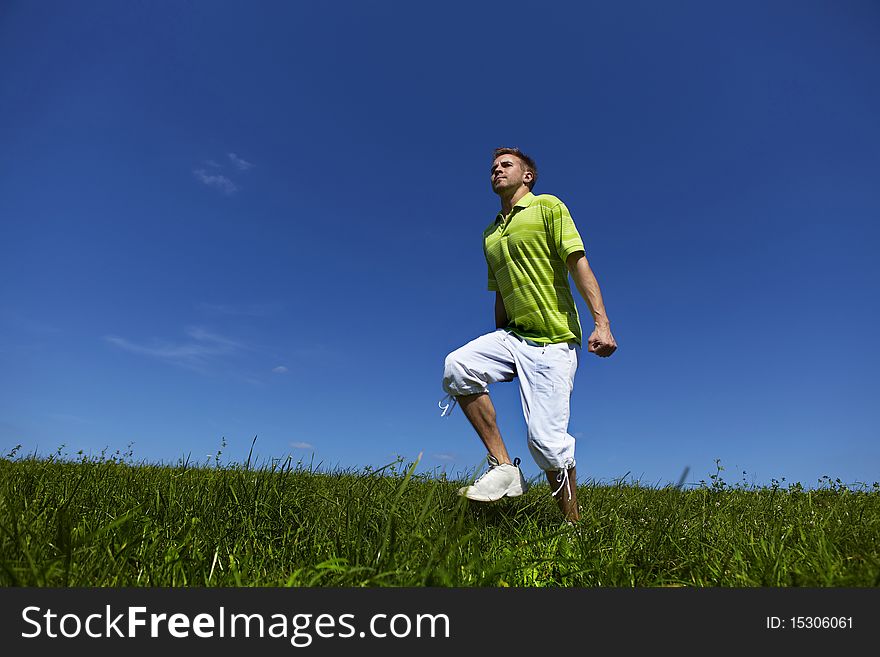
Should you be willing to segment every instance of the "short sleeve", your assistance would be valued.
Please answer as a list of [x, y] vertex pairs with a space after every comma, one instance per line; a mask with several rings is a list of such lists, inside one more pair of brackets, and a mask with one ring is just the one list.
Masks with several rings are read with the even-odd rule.
[[550, 210], [549, 225], [554, 246], [559, 257], [564, 261], [573, 253], [580, 251], [585, 251], [584, 244], [567, 207], [561, 201]]

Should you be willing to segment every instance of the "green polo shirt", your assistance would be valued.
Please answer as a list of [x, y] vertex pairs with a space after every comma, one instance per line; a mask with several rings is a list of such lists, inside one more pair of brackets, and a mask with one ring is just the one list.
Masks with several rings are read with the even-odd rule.
[[571, 253], [584, 250], [583, 243], [566, 206], [556, 196], [527, 194], [517, 202], [507, 217], [500, 213], [484, 232], [484, 251], [488, 266], [488, 290], [500, 291], [509, 321], [507, 328], [522, 337], [541, 343], [581, 342], [581, 329], [577, 309], [571, 292], [566, 259]]

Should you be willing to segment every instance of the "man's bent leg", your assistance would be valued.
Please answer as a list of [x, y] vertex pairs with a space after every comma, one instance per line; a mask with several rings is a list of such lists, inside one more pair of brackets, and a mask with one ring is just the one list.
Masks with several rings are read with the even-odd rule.
[[488, 386], [493, 383], [512, 380], [516, 375], [513, 356], [508, 343], [509, 337], [505, 331], [499, 330], [489, 334], [481, 336], [449, 354], [446, 359], [444, 369], [443, 388], [460, 406], [489, 453], [489, 469], [476, 479], [472, 485], [463, 487], [458, 491], [460, 495], [476, 501], [490, 502], [506, 497], [521, 496], [529, 487], [518, 466], [519, 461], [512, 462], [500, 434], [496, 420], [495, 408], [488, 394]]
[[519, 459], [511, 461], [497, 426], [494, 407], [488, 393], [478, 393], [470, 395], [463, 395], [456, 398], [463, 411], [477, 432], [489, 453], [489, 469], [485, 472], [471, 485], [460, 488], [458, 494], [475, 501], [490, 502], [506, 497], [515, 497], [524, 494], [528, 490], [528, 485], [519, 468]]
[[490, 455], [501, 464], [512, 463], [497, 426], [495, 409], [487, 391], [489, 385], [497, 382], [510, 381], [516, 376], [513, 356], [508, 343], [509, 337], [505, 331], [499, 330], [492, 333], [481, 336], [450, 353], [446, 358], [444, 368], [443, 389], [454, 398], [476, 431]]
[[556, 491], [554, 495], [561, 512], [567, 521], [576, 523], [579, 519], [579, 512], [577, 500], [576, 479], [576, 467], [568, 468], [567, 474], [560, 470], [546, 472], [547, 479], [553, 491]]
[[497, 425], [495, 408], [488, 393], [476, 393], [478, 394], [460, 396], [456, 398], [464, 413], [481, 439], [489, 454], [497, 460], [499, 464], [512, 463]]

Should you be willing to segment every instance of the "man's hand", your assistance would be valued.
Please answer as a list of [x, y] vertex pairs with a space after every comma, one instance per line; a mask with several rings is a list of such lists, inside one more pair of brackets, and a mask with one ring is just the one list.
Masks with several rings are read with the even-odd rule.
[[565, 261], [578, 290], [589, 307], [595, 323], [595, 328], [588, 340], [588, 351], [602, 357], [609, 357], [617, 348], [617, 344], [611, 332], [599, 285], [585, 256], [583, 251], [577, 251], [570, 254]]
[[588, 340], [588, 351], [602, 357], [609, 357], [617, 348], [617, 344], [612, 334], [608, 325], [597, 325]]

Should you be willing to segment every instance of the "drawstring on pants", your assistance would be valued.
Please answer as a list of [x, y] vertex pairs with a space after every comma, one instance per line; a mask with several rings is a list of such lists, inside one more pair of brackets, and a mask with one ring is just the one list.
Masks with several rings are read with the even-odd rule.
[[570, 483], [569, 481], [568, 468], [564, 467], [559, 470], [559, 472], [556, 477], [556, 482], [561, 482], [559, 487], [552, 494], [553, 498], [561, 491], [563, 487], [566, 487], [568, 495], [568, 500], [571, 501], [572, 497]]
[[451, 414], [453, 410], [457, 403], [457, 399], [452, 394], [448, 394], [438, 402], [438, 406], [441, 410], [441, 417], [443, 417]]

